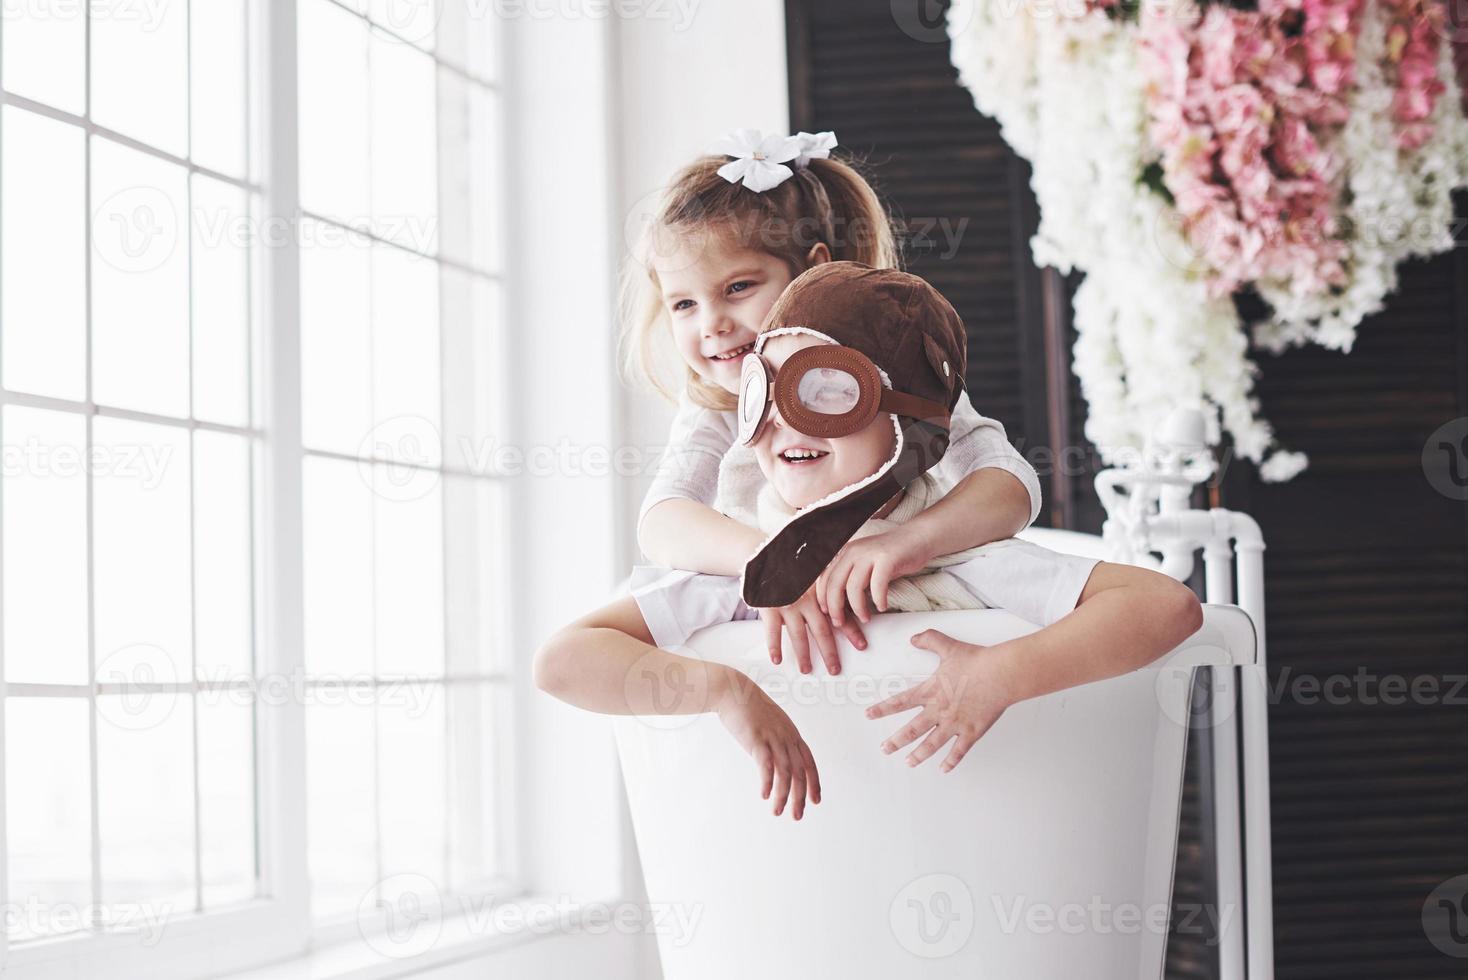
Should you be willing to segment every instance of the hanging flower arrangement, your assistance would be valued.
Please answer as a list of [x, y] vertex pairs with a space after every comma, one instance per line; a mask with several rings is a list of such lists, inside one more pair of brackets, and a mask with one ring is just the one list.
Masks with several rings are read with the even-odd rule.
[[[1272, 352], [1307, 342], [1349, 352], [1358, 326], [1396, 287], [1399, 262], [1453, 248], [1451, 191], [1468, 183], [1468, 121], [1458, 94], [1445, 0], [1245, 0], [1199, 3], [1188, 0], [957, 0], [949, 14], [953, 61], [980, 110], [997, 118], [1007, 141], [1030, 162], [1042, 221], [1031, 246], [1037, 263], [1086, 273], [1074, 299], [1075, 368], [1089, 406], [1086, 434], [1109, 462], [1145, 444], [1149, 427], [1179, 404], [1210, 408], [1217, 438], [1227, 430], [1238, 455], [1259, 463], [1264, 480], [1289, 480], [1306, 466], [1305, 456], [1280, 447], [1252, 391], [1258, 367], [1249, 355], [1249, 339]], [[1243, 323], [1234, 298], [1254, 292], [1269, 310], [1259, 322]]]

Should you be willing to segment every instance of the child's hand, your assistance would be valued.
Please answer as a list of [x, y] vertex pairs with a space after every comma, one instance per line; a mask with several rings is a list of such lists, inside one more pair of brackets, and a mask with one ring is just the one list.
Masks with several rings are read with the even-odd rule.
[[877, 611], [886, 612], [888, 587], [893, 580], [920, 571], [933, 556], [925, 542], [903, 524], [897, 529], [853, 540], [842, 549], [818, 579], [815, 587], [824, 611], [828, 612], [831, 622], [840, 629], [846, 621], [845, 608], [848, 604], [851, 610], [862, 623], [869, 622], [868, 596]]
[[[818, 582], [793, 604], [784, 607], [760, 608], [760, 616], [765, 625], [769, 655], [773, 664], [781, 663], [781, 626], [789, 633], [801, 673], [811, 673], [812, 667], [807, 631], [815, 638], [816, 644], [830, 674], [839, 674], [841, 667], [831, 623], [818, 600]], [[858, 624], [849, 620], [838, 627], [856, 649], [865, 649], [866, 641]]]
[[890, 754], [928, 733], [928, 737], [906, 757], [909, 766], [917, 766], [957, 736], [957, 742], [940, 767], [944, 773], [952, 770], [1016, 699], [1007, 692], [1003, 679], [991, 666], [995, 660], [986, 647], [960, 641], [932, 628], [912, 637], [913, 645], [939, 654], [939, 667], [927, 680], [867, 709], [867, 717], [874, 719], [919, 706], [921, 713], [881, 745], [884, 752]]
[[734, 738], [755, 760], [761, 771], [762, 798], [770, 799], [773, 788], [774, 816], [780, 816], [789, 800], [792, 804], [792, 817], [801, 820], [807, 799], [814, 805], [820, 802], [820, 780], [811, 751], [787, 713], [751, 680], [744, 676], [720, 702], [716, 710], [721, 721]]

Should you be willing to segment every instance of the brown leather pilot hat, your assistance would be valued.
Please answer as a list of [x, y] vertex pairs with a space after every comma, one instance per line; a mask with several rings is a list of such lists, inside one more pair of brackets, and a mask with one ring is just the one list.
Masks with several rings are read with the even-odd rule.
[[[844, 261], [821, 264], [802, 274], [788, 286], [764, 321], [756, 352], [769, 337], [792, 333], [814, 335], [865, 354], [881, 371], [883, 384], [894, 391], [944, 405], [950, 415], [962, 391], [966, 360], [966, 335], [962, 321], [949, 302], [925, 280], [907, 273]], [[784, 606], [800, 598], [857, 530], [901, 489], [941, 460], [950, 440], [947, 420], [924, 419], [896, 414], [896, 451], [876, 472], [804, 508], [762, 545], [746, 564], [741, 583], [743, 599], [752, 607]]]

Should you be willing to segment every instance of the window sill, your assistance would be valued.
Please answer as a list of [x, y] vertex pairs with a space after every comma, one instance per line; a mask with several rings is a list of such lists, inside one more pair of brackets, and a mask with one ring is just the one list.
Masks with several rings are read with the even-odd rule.
[[[298, 957], [261, 968], [224, 975], [218, 980], [391, 980], [545, 939], [580, 932], [590, 903], [575, 904], [543, 896], [529, 896], [495, 905], [492, 909], [445, 917], [436, 926], [430, 921], [421, 922], [398, 944], [382, 934], [345, 939], [310, 951]], [[549, 909], [557, 917], [551, 923], [544, 920]]]

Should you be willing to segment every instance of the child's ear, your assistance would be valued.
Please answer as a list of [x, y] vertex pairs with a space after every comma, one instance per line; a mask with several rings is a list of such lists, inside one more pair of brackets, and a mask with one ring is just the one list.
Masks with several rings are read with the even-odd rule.
[[817, 265], [827, 263], [833, 260], [829, 247], [823, 242], [817, 242], [808, 252], [806, 258], [807, 268], [812, 268]]

